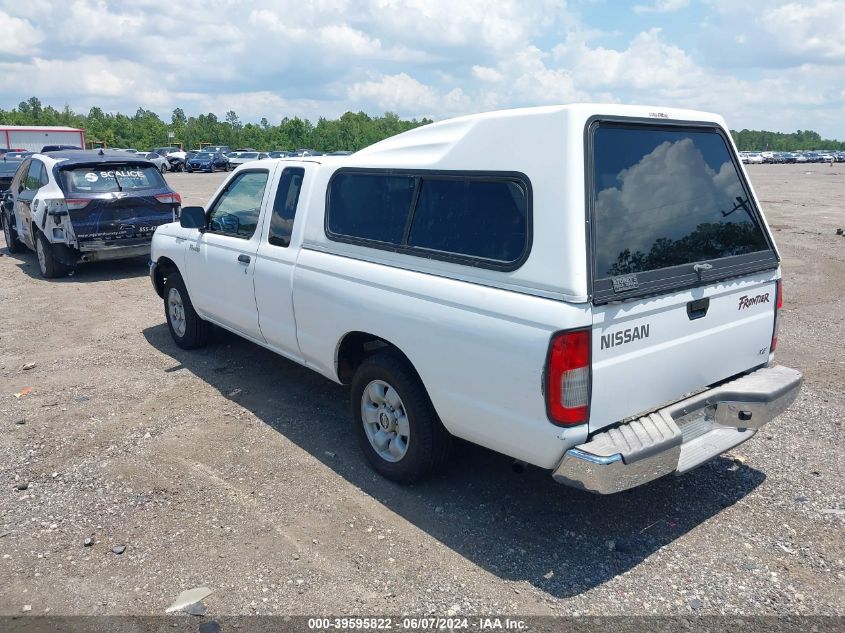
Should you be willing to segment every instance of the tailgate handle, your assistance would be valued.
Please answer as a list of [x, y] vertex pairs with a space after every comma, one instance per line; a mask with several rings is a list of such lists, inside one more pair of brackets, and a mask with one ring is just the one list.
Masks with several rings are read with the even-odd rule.
[[687, 313], [690, 320], [695, 320], [704, 317], [707, 313], [709, 306], [710, 298], [704, 298], [692, 301], [687, 303]]

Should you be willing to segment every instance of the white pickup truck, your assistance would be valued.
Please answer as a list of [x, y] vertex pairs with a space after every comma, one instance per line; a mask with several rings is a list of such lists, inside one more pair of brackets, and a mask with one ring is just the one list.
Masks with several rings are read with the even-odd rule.
[[446, 461], [453, 435], [553, 472], [556, 481], [600, 493], [614, 493], [671, 473], [684, 473], [746, 440], [790, 405], [800, 391], [801, 373], [772, 363], [782, 296], [779, 254], [722, 118], [708, 113], [634, 106], [569, 105], [494, 112], [434, 123], [383, 141], [350, 156], [263, 160], [238, 167], [215, 194], [206, 208], [184, 207], [180, 222], [158, 227], [152, 242], [151, 277], [176, 344], [189, 350], [207, 343], [213, 323], [351, 387], [351, 430], [374, 469], [396, 481], [416, 481]]

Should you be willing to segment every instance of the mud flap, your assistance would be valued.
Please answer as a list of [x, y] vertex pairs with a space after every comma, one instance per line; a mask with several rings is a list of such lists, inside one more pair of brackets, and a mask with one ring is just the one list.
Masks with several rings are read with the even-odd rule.
[[66, 266], [75, 267], [79, 260], [79, 255], [77, 251], [65, 244], [57, 243], [52, 243], [51, 247], [54, 258]]

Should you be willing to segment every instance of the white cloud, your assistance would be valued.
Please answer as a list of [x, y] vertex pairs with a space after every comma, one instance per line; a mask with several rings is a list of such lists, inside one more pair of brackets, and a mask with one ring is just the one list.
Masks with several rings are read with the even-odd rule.
[[393, 76], [382, 76], [374, 80], [355, 83], [349, 89], [347, 93], [349, 99], [355, 102], [366, 101], [375, 102], [381, 108], [392, 111], [415, 112], [427, 112], [433, 110], [437, 102], [437, 96], [434, 90], [430, 87], [421, 83], [404, 72]]
[[689, 0], [656, 0], [653, 5], [635, 5], [633, 9], [635, 13], [641, 14], [644, 13], [662, 13], [673, 12], [685, 8], [689, 5]]
[[37, 45], [45, 39], [43, 33], [32, 25], [29, 20], [11, 16], [4, 11], [0, 10], [0, 53], [7, 53], [15, 55], [19, 55], [28, 50], [37, 49]]
[[475, 78], [481, 81], [488, 82], [499, 82], [504, 79], [504, 75], [496, 69], [484, 66], [472, 65], [472, 73]]
[[774, 46], [794, 56], [824, 60], [845, 61], [845, 1], [822, 0], [811, 4], [791, 3], [775, 7], [763, 13], [760, 20], [766, 32], [771, 36]]
[[[841, 134], [841, 113], [845, 104], [845, 2], [782, 0], [708, 0], [695, 10], [703, 14], [700, 24], [682, 32], [677, 24], [606, 33], [577, 15], [583, 3], [549, 0], [531, 2], [475, 0], [253, 0], [249, 3], [232, 2], [137, 0], [127, 4], [97, 0], [69, 0], [60, 12], [50, 0], [0, 0], [0, 107], [10, 107], [34, 94], [57, 108], [67, 103], [84, 111], [92, 105], [132, 113], [139, 106], [159, 112], [165, 119], [177, 105], [190, 114], [235, 110], [244, 121], [287, 116], [335, 116], [350, 108], [375, 114], [391, 109], [403, 116], [444, 117], [495, 108], [577, 101], [633, 102], [716, 110], [738, 127], [781, 129], [814, 128], [829, 135]], [[656, 14], [685, 8], [686, 0], [640, 0], [636, 24], [657, 22]], [[184, 44], [185, 25], [189, 25], [193, 44]], [[607, 11], [619, 10], [614, 3], [604, 3]]]
[[[747, 0], [740, 2], [729, 0], [706, 0], [713, 12], [712, 18], [705, 21], [701, 33], [702, 53], [715, 64], [733, 68], [750, 68], [777, 69], [793, 67], [808, 63], [823, 64], [845, 64], [845, 3], [840, 0], [818, 0], [814, 2], [802, 2], [779, 0]], [[733, 39], [740, 47], [724, 46], [727, 39]]]

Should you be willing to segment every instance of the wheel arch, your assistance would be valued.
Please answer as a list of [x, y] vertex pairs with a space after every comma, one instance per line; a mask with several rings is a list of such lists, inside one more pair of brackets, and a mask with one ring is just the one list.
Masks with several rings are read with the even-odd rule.
[[343, 384], [349, 385], [357, 369], [366, 358], [381, 351], [392, 351], [398, 354], [408, 365], [422, 382], [422, 378], [411, 360], [401, 348], [384, 337], [372, 333], [361, 331], [349, 331], [338, 342], [335, 353], [335, 371], [339, 381]]
[[156, 262], [155, 268], [153, 272], [152, 279], [155, 290], [160, 297], [164, 297], [164, 286], [168, 277], [173, 274], [180, 272], [178, 267], [173, 260], [165, 256], [160, 256]]

